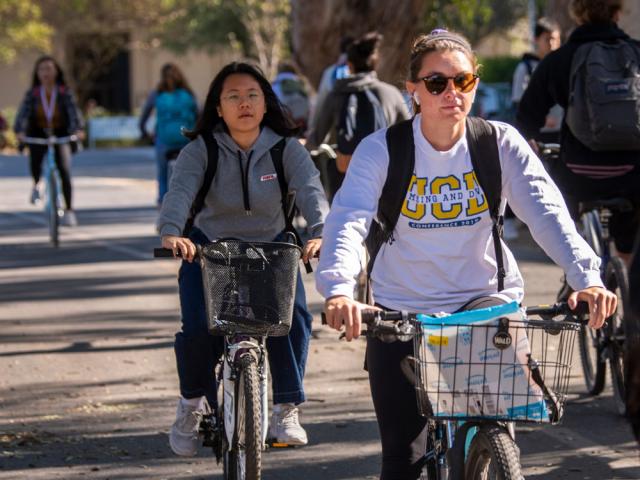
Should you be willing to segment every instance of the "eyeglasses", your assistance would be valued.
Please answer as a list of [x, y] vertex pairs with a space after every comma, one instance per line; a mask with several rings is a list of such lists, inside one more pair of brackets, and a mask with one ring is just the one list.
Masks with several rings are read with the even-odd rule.
[[225, 97], [222, 97], [222, 100], [234, 105], [239, 105], [245, 101], [248, 101], [250, 104], [255, 105], [261, 101], [264, 96], [259, 93], [253, 92], [246, 95], [248, 96], [244, 96], [237, 94], [231, 94]]
[[452, 80], [455, 88], [458, 92], [467, 93], [471, 91], [475, 84], [475, 80], [480, 76], [469, 72], [458, 74], [452, 77], [448, 77], [441, 74], [435, 74], [418, 79], [423, 81], [427, 91], [434, 95], [439, 95], [444, 92], [447, 87], [449, 80]]

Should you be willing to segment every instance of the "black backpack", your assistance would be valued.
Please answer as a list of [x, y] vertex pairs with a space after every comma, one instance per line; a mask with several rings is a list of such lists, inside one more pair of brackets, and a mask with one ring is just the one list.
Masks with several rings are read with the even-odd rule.
[[[183, 235], [188, 236], [193, 226], [195, 218], [204, 206], [204, 202], [216, 173], [218, 162], [218, 145], [212, 133], [208, 132], [201, 135], [205, 143], [207, 151], [207, 165], [202, 185], [195, 198], [190, 210], [190, 214], [183, 230]], [[284, 149], [286, 145], [286, 138], [283, 138], [270, 149], [270, 155], [275, 168], [278, 181], [282, 197], [281, 204], [285, 220], [285, 231], [292, 233], [295, 237], [297, 245], [302, 248], [303, 244], [299, 234], [293, 225], [293, 220], [295, 213], [295, 209], [288, 192], [288, 186], [285, 177], [283, 163], [283, 159]], [[311, 273], [311, 265], [306, 262], [305, 267], [308, 273]]]
[[386, 118], [380, 101], [370, 87], [363, 90], [345, 94], [341, 109], [339, 113], [337, 125], [337, 151], [346, 155], [352, 155], [360, 141], [367, 136], [375, 131], [387, 126]]
[[[377, 254], [384, 243], [393, 243], [394, 239], [393, 233], [403, 206], [414, 170], [415, 162], [415, 153], [412, 120], [407, 120], [387, 128], [386, 139], [389, 156], [387, 175], [378, 204], [377, 218], [373, 220], [365, 243], [370, 257], [366, 272], [370, 278]], [[497, 266], [498, 291], [504, 290], [505, 273], [501, 242], [503, 218], [499, 211], [502, 194], [501, 184], [502, 176], [495, 128], [488, 121], [475, 117], [467, 117], [466, 132], [473, 169], [486, 198], [493, 225], [492, 230]]]

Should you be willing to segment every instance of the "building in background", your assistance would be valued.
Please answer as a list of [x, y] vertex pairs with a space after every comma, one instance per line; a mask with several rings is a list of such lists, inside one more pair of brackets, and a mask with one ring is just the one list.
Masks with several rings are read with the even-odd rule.
[[[123, 45], [107, 64], [102, 64], [102, 71], [96, 76], [82, 85], [78, 85], [78, 78], [83, 78], [82, 69], [92, 52], [85, 47], [89, 42], [98, 41], [91, 33], [56, 32], [52, 41], [53, 48], [50, 53], [60, 62], [65, 72], [67, 81], [76, 92], [81, 93], [82, 109], [89, 102], [114, 113], [133, 114], [138, 112], [149, 93], [157, 84], [161, 67], [169, 61], [178, 65], [184, 73], [197, 96], [199, 102], [203, 102], [210, 83], [217, 71], [234, 57], [231, 50], [222, 50], [212, 54], [194, 50], [179, 54], [174, 53], [159, 46], [150, 46], [141, 41], [141, 32], [130, 32], [114, 33]], [[30, 84], [33, 66], [40, 53], [22, 53], [14, 63], [7, 65], [0, 65], [0, 110], [13, 109], [17, 107]]]

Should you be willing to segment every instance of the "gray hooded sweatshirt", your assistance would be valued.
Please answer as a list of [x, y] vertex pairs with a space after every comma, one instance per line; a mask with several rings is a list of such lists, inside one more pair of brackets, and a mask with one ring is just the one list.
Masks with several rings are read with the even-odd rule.
[[[219, 154], [217, 170], [201, 211], [196, 217], [194, 226], [198, 228], [211, 240], [227, 237], [232, 237], [248, 241], [271, 241], [285, 228], [285, 222], [281, 202], [282, 198], [276, 172], [269, 151], [282, 137], [267, 127], [263, 127], [258, 138], [249, 151], [243, 151], [220, 126], [213, 134], [218, 144]], [[168, 192], [164, 198], [158, 224], [159, 234], [181, 236], [192, 204], [204, 180], [207, 162], [207, 153], [204, 141], [198, 137], [183, 148], [176, 161]], [[295, 192], [295, 203], [307, 223], [311, 238], [321, 237], [324, 221], [329, 209], [317, 170], [304, 147], [295, 138], [288, 138], [283, 155], [283, 167], [289, 192]]]

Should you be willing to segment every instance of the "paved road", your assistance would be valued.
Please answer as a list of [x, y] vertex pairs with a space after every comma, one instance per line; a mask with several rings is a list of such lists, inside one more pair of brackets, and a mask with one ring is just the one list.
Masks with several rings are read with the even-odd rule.
[[[48, 246], [43, 213], [27, 203], [30, 185], [25, 158], [0, 156], [0, 444], [0, 479], [187, 479], [220, 478], [220, 470], [205, 450], [192, 460], [173, 457], [167, 445], [167, 430], [173, 419], [177, 387], [171, 340], [179, 322], [176, 283], [177, 264], [171, 260], [152, 261], [150, 251], [156, 244], [153, 169], [153, 155], [149, 149], [84, 152], [75, 159], [74, 180], [79, 227], [63, 230], [59, 250]], [[309, 480], [378, 478], [379, 448], [366, 377], [362, 370], [363, 342], [337, 342], [335, 334], [315, 324], [306, 384], [309, 401], [304, 405], [302, 419], [312, 441], [307, 448], [266, 452], [264, 479]], [[518, 440], [527, 479], [640, 479], [638, 454], [625, 421], [615, 415], [609, 389], [598, 399], [584, 397], [577, 367], [572, 378], [572, 395], [562, 427], [519, 429]], [[528, 283], [528, 304], [550, 301], [559, 285], [560, 272], [526, 237], [513, 245]], [[306, 279], [310, 307], [316, 315], [322, 304], [309, 275]]]

